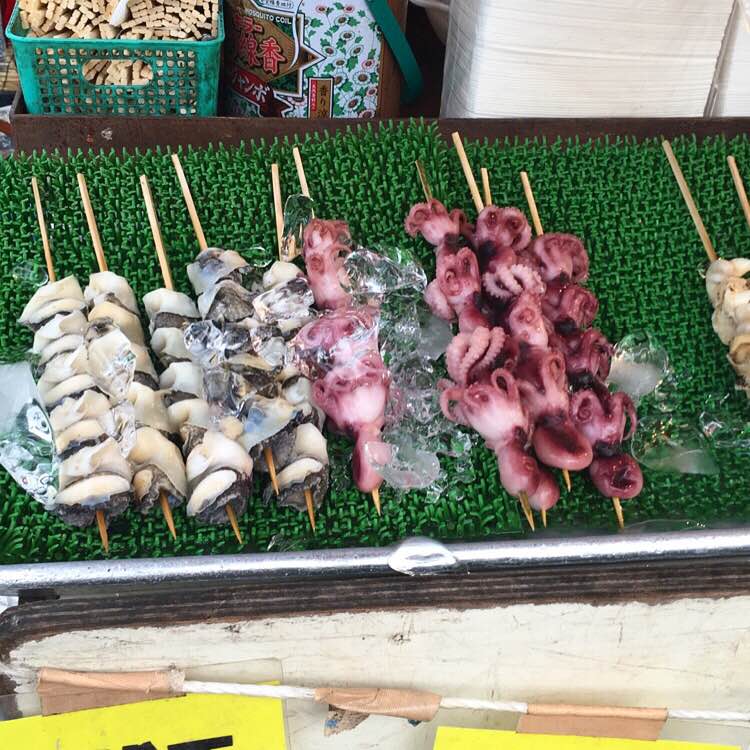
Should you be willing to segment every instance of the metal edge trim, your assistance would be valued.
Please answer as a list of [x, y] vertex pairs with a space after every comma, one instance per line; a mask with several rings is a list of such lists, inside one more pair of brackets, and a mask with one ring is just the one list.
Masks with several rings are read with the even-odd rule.
[[[12, 595], [33, 590], [58, 590], [73, 587], [106, 587], [119, 585], [191, 584], [202, 581], [234, 581], [253, 578], [263, 579], [345, 577], [368, 575], [392, 575], [391, 557], [400, 545], [383, 548], [356, 548], [318, 551], [126, 560], [19, 564], [0, 567], [0, 593]], [[750, 553], [750, 528], [679, 532], [607, 536], [587, 536], [548, 540], [529, 540], [448, 544], [444, 547], [454, 556], [456, 571], [475, 571], [530, 566], [606, 563], [648, 560], [728, 556]], [[438, 564], [434, 570], [423, 564], [415, 567], [414, 574], [448, 572], [444, 564]]]

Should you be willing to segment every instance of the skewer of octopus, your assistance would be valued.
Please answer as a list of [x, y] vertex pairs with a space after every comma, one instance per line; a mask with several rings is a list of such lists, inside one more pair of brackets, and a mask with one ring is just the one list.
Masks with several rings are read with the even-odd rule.
[[[372, 496], [377, 513], [381, 515], [380, 490], [383, 478], [367, 458], [366, 446], [384, 446], [381, 439], [391, 380], [390, 374], [381, 357], [378, 342], [379, 312], [373, 305], [358, 306], [341, 282], [345, 277], [344, 258], [351, 248], [352, 240], [348, 225], [344, 221], [312, 218], [304, 229], [301, 253], [317, 309], [324, 314], [307, 325], [297, 334], [293, 343], [302, 371], [312, 380], [314, 401], [327, 416], [329, 427], [354, 439], [352, 462], [353, 479], [359, 490]], [[296, 146], [292, 152], [303, 192], [310, 194], [301, 156]]]
[[[621, 443], [630, 437], [636, 426], [635, 408], [625, 393], [610, 394], [606, 384], [612, 348], [601, 332], [590, 327], [599, 305], [594, 295], [579, 284], [588, 277], [588, 256], [580, 240], [572, 235], [543, 234], [532, 193], [527, 192], [538, 235], [533, 242], [530, 224], [519, 208], [484, 205], [458, 133], [453, 137], [478, 214], [476, 226], [471, 225], [462, 211], [450, 211], [434, 198], [412, 208], [406, 220], [406, 231], [412, 236], [420, 234], [436, 248], [437, 274], [424, 295], [434, 314], [447, 320], [458, 320], [459, 332], [445, 354], [450, 380], [441, 382], [443, 411], [448, 419], [474, 428], [497, 457], [501, 483], [512, 496], [519, 498], [530, 526], [534, 527], [532, 509], [540, 511], [546, 526], [546, 512], [558, 502], [561, 492], [553, 476], [537, 462], [568, 472], [587, 468], [599, 492], [613, 499], [619, 526], [624, 526], [619, 500], [637, 496], [644, 482], [637, 462], [621, 450]], [[484, 177], [486, 198], [491, 199], [488, 175]]]

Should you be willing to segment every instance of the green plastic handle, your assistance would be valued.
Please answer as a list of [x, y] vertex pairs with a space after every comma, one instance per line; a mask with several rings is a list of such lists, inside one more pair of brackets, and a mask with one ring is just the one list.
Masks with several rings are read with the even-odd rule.
[[387, 0], [366, 0], [369, 8], [377, 24], [379, 25], [404, 78], [404, 89], [402, 93], [402, 100], [407, 103], [412, 102], [423, 90], [423, 78], [416, 59], [404, 33], [389, 5]]

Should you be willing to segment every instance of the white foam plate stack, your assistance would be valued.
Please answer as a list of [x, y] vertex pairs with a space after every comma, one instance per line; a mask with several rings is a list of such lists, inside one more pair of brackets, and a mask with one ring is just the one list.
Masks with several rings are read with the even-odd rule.
[[731, 18], [724, 44], [724, 54], [717, 79], [717, 93], [715, 101], [711, 103], [708, 113], [715, 116], [743, 116], [750, 115], [750, 83], [748, 79], [748, 71], [750, 71], [750, 14], [750, 0], [744, 0], [744, 3], [737, 3]]
[[[447, 46], [442, 105], [443, 117], [611, 116], [702, 116], [715, 98], [710, 95], [724, 70], [719, 64], [729, 57], [721, 53], [732, 15], [734, 0], [452, 0]], [[750, 34], [742, 27], [745, 47], [737, 49], [738, 58], [750, 61]], [[738, 90], [741, 77], [747, 82], [747, 62], [736, 73]], [[750, 104], [750, 87], [745, 82], [741, 96]]]

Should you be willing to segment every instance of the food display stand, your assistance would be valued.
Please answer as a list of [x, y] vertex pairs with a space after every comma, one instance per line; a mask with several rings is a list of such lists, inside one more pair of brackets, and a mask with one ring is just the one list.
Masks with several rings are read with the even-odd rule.
[[[22, 604], [0, 618], [0, 662], [6, 669], [2, 693], [31, 691], [22, 669], [54, 664], [62, 668], [118, 671], [161, 668], [178, 663], [185, 669], [238, 682], [274, 679], [293, 684], [328, 681], [346, 685], [415, 687], [470, 697], [643, 706], [673, 704], [720, 710], [748, 704], [746, 608], [750, 605], [750, 532], [742, 511], [735, 520], [688, 523], [675, 519], [644, 521], [624, 530], [559, 528], [476, 539], [432, 539], [416, 534], [384, 545], [302, 550], [26, 563], [0, 566], [0, 593], [20, 595]], [[226, 146], [346, 132], [354, 123], [340, 120], [290, 121], [209, 118], [190, 121], [168, 118], [39, 117], [26, 114], [18, 97], [12, 119], [18, 149], [31, 152], [56, 144], [59, 149], [128, 150], [222, 143]], [[731, 139], [750, 132], [750, 119], [720, 120], [437, 120], [437, 131], [447, 143], [456, 130], [469, 142], [485, 140], [500, 149], [528, 139], [577, 147], [591, 140], [616, 143], [660, 138]], [[289, 701], [287, 719], [292, 748], [431, 747], [436, 723], [498, 728], [515, 726], [515, 717], [479, 712], [441, 712], [438, 722], [409, 727], [395, 719], [373, 717], [354, 731], [323, 739], [321, 728], [326, 711]], [[747, 727], [698, 727], [670, 721], [664, 737], [750, 742]]]

